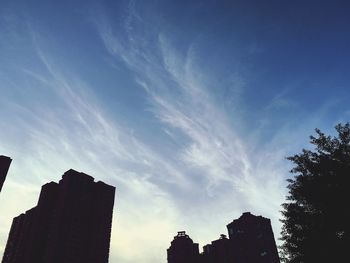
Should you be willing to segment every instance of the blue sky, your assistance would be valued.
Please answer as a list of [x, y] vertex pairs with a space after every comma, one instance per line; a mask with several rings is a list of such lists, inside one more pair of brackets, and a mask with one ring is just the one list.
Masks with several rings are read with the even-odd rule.
[[49, 181], [58, 181], [63, 172], [71, 168], [85, 172], [117, 187], [112, 236], [110, 262], [166, 262], [166, 248], [178, 230], [187, 230], [191, 237], [202, 246], [226, 232], [225, 225], [245, 211], [271, 218], [277, 240], [280, 230], [280, 205], [284, 200], [290, 165], [285, 157], [300, 151], [302, 147], [308, 147], [308, 137], [316, 126], [331, 134], [335, 123], [348, 121], [350, 115], [348, 82], [350, 65], [349, 4], [345, 1], [88, 1], [38, 1], [0, 0], [0, 154], [11, 156], [14, 160], [0, 199], [0, 255], [4, 249], [12, 218], [35, 205], [41, 185]]

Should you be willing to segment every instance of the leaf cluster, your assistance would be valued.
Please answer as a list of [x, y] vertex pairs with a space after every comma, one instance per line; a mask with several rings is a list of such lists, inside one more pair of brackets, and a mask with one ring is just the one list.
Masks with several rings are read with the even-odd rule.
[[289, 179], [287, 202], [282, 205], [283, 209], [282, 213], [283, 217], [282, 221], [283, 225], [281, 235], [281, 240], [285, 242], [281, 247], [282, 259], [286, 262], [292, 263], [325, 262], [342, 262], [341, 258], [345, 256], [346, 244], [349, 240], [349, 206], [346, 200], [349, 200], [350, 152], [350, 123], [343, 124], [338, 124], [335, 128], [337, 132], [337, 137], [332, 137], [326, 135], [318, 129], [316, 129], [316, 136], [310, 136], [310, 143], [315, 146], [314, 150], [307, 150], [303, 149], [302, 153], [286, 158], [294, 163], [294, 168], [290, 171], [295, 175], [293, 179]]

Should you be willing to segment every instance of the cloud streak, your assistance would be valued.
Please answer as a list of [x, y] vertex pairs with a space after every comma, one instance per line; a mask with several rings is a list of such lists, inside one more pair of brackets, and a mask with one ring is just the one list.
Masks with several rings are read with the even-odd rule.
[[[65, 75], [54, 64], [41, 48], [38, 35], [32, 46], [38, 58], [47, 73], [39, 72], [23, 69], [24, 74], [28, 80], [33, 81], [39, 85], [31, 88], [31, 96], [35, 97], [45, 91], [47, 96], [54, 96], [50, 104], [43, 103], [35, 107], [13, 103], [7, 105], [6, 112], [11, 112], [16, 114], [14, 119], [9, 119], [3, 116], [7, 121], [2, 123], [3, 139], [8, 135], [8, 140], [1, 140], [1, 149], [13, 158], [14, 162], [6, 187], [1, 196], [4, 200], [12, 200], [5, 203], [1, 202], [1, 212], [7, 217], [2, 217], [1, 243], [5, 244], [12, 217], [34, 206], [38, 196], [40, 185], [52, 180], [57, 181], [59, 175], [69, 168], [73, 168], [91, 174], [96, 178], [117, 186], [117, 204], [114, 217], [118, 224], [114, 223], [112, 242], [112, 258], [122, 258], [124, 262], [128, 262], [126, 255], [131, 250], [133, 242], [151, 231], [160, 233], [174, 232], [172, 221], [177, 218], [176, 210], [172, 209], [174, 205], [168, 194], [154, 182], [161, 181], [165, 184], [172, 184], [175, 179], [179, 187], [187, 188], [191, 186], [176, 168], [164, 158], [134, 136], [130, 128], [118, 126], [118, 122], [109, 119], [94, 99], [93, 92], [89, 86], [78, 78]], [[152, 240], [155, 246], [163, 247], [167, 240], [162, 234]], [[13, 197], [15, 192], [20, 192], [26, 201]], [[129, 261], [142, 258], [142, 251], [139, 255], [133, 254]], [[15, 131], [12, 135], [9, 128]], [[11, 201], [13, 205], [8, 206]]]
[[[188, 206], [199, 206], [195, 209], [188, 209], [189, 213], [183, 212], [183, 216], [188, 217], [188, 221], [196, 222], [196, 226], [190, 224], [196, 233], [200, 232], [212, 218], [199, 222], [201, 217], [208, 217], [208, 213], [217, 213], [227, 220], [231, 220], [233, 215], [238, 215], [246, 209], [272, 218], [278, 236], [279, 226], [278, 220], [280, 207], [284, 194], [285, 178], [281, 175], [285, 174], [285, 166], [282, 161], [287, 152], [283, 151], [276, 151], [272, 147], [254, 152], [256, 146], [247, 140], [247, 136], [240, 135], [231, 120], [213, 98], [208, 86], [212, 81], [209, 76], [202, 72], [196, 61], [195, 44], [190, 44], [186, 52], [182, 53], [175, 49], [171, 44], [171, 39], [161, 32], [155, 38], [136, 36], [127, 30], [122, 43], [113, 31], [112, 26], [106, 22], [107, 18], [103, 17], [102, 21], [97, 19], [96, 24], [101, 38], [107, 50], [115, 59], [123, 61], [128, 68], [134, 72], [136, 81], [148, 93], [154, 115], [164, 124], [164, 130], [179, 133], [186, 138], [186, 144], [176, 150], [177, 164], [194, 184], [191, 191], [201, 193], [200, 198], [191, 201]], [[129, 24], [134, 22], [133, 27], [138, 26], [138, 19], [132, 20], [134, 10], [131, 10], [128, 18]], [[207, 237], [198, 237], [208, 242], [208, 237], [214, 234], [206, 232]], [[223, 223], [223, 219], [215, 219]], [[175, 138], [171, 132], [171, 139]], [[180, 194], [190, 195], [184, 192]]]

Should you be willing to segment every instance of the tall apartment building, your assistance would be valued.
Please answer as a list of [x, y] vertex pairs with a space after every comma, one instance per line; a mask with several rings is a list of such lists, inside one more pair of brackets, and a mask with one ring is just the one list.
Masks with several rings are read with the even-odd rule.
[[87, 263], [104, 263], [108, 262], [113, 209], [115, 192], [115, 187], [106, 184], [102, 182], [94, 182], [94, 178], [86, 174], [78, 172], [74, 170], [68, 170], [62, 177], [59, 183], [51, 182], [44, 185], [43, 184], [37, 206], [14, 218], [9, 235], [3, 258], [1, 263], [25, 263], [29, 262], [42, 263], [78, 263], [82, 262]]
[[0, 155], [0, 193], [2, 189], [2, 188], [8, 172], [12, 159], [9, 157]]
[[232, 247], [235, 251], [234, 254], [238, 262], [251, 263], [278, 263], [280, 262], [276, 245], [271, 225], [270, 219], [260, 216], [256, 216], [246, 211], [239, 219], [234, 220], [229, 224], [227, 226], [230, 241], [232, 242]]

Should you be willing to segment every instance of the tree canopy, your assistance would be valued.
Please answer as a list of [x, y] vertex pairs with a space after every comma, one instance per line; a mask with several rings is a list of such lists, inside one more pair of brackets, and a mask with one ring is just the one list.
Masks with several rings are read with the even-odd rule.
[[345, 262], [348, 257], [346, 250], [349, 246], [349, 230], [350, 218], [349, 200], [350, 190], [349, 186], [350, 170], [350, 123], [338, 124], [335, 128], [338, 136], [333, 137], [326, 135], [316, 128], [316, 136], [310, 136], [310, 143], [315, 147], [311, 150], [303, 149], [301, 153], [287, 158], [294, 163], [294, 168], [290, 171], [295, 175], [293, 179], [289, 179], [287, 202], [282, 205], [283, 225], [281, 234], [283, 243], [281, 247], [282, 261], [292, 263], [325, 262]]

